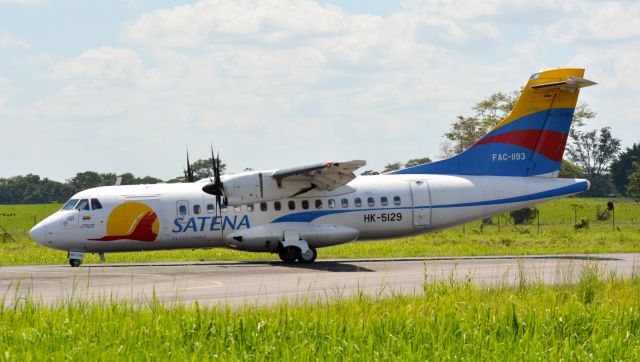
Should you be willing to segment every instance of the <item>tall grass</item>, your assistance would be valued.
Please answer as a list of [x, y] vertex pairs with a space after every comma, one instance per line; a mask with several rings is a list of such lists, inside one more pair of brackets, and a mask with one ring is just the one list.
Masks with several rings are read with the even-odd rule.
[[576, 286], [550, 287], [539, 284], [524, 288], [481, 289], [469, 282], [435, 281], [425, 283], [423, 296], [411, 296], [396, 294], [380, 300], [362, 293], [351, 299], [336, 299], [292, 305], [282, 302], [273, 307], [243, 306], [236, 310], [223, 306], [204, 307], [197, 304], [165, 306], [153, 297], [143, 304], [113, 301], [69, 302], [45, 306], [29, 298], [14, 304], [0, 304], [0, 359], [20, 361], [53, 359], [130, 360], [336, 360], [430, 360], [453, 359], [492, 360], [556, 360], [560, 359], [637, 360], [640, 356], [640, 279], [623, 280], [614, 276], [603, 276], [594, 268], [586, 268]]

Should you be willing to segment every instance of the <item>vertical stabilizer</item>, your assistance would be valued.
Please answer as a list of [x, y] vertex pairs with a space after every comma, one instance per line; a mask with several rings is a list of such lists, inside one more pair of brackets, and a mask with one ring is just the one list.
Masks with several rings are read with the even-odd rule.
[[574, 111], [576, 106], [580, 88], [597, 83], [584, 79], [584, 69], [560, 68], [533, 74], [522, 91], [511, 113], [494, 127], [490, 132], [468, 149], [461, 153], [448, 159], [392, 172], [396, 174], [450, 174], [473, 175], [514, 176], [557, 176], [561, 164]]

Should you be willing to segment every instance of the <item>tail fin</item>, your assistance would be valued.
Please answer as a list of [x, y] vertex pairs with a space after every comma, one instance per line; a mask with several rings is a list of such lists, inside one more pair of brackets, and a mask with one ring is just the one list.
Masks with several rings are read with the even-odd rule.
[[461, 153], [448, 159], [412, 167], [393, 172], [393, 174], [445, 174], [511, 176], [543, 176], [556, 177], [559, 171], [580, 88], [596, 84], [583, 78], [584, 69], [561, 68], [533, 74], [522, 91], [511, 113], [494, 127], [490, 132], [468, 149]]

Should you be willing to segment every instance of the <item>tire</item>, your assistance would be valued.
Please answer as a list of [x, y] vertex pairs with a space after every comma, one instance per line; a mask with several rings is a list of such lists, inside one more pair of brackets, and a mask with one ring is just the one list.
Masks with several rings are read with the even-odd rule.
[[317, 251], [314, 247], [310, 246], [309, 247], [309, 248], [311, 252], [311, 257], [307, 259], [306, 260], [302, 254], [303, 253], [299, 253], [298, 258], [299, 262], [302, 263], [312, 263], [316, 260], [317, 256]]
[[299, 254], [299, 250], [297, 247], [293, 246], [288, 246], [290, 247], [281, 247], [278, 253], [281, 260], [286, 263], [293, 263], [297, 259]]
[[71, 267], [78, 267], [82, 264], [82, 260], [78, 259], [69, 259], [69, 263]]

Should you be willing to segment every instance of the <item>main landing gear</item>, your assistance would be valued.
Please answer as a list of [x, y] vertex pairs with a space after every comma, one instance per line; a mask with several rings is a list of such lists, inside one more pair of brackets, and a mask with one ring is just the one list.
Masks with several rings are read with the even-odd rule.
[[[286, 263], [294, 263], [296, 260], [301, 263], [310, 263], [314, 262], [317, 257], [317, 251], [313, 246], [305, 245], [307, 248], [301, 247], [294, 245], [285, 246], [281, 244], [279, 251], [279, 256], [282, 261]], [[303, 248], [306, 250], [302, 251]], [[303, 241], [305, 244], [307, 243]]]

